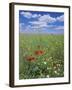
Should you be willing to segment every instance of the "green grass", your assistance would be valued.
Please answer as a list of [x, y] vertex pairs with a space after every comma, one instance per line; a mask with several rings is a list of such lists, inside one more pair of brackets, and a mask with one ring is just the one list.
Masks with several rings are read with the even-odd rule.
[[[49, 77], [47, 78], [56, 77], [63, 77], [64, 75], [64, 36], [62, 35], [25, 35], [20, 33], [19, 42], [19, 78], [22, 79], [26, 79], [41, 78], [45, 78]], [[35, 53], [33, 53], [37, 50], [41, 50], [45, 52], [41, 55], [35, 55]], [[32, 56], [35, 57], [35, 61], [28, 61], [26, 57], [28, 56]], [[39, 46], [41, 47], [38, 47]]]

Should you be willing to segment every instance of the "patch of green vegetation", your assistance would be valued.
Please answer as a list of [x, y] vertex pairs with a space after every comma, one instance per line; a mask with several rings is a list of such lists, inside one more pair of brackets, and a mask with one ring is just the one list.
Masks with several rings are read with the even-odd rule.
[[35, 35], [37, 34], [33, 35], [29, 35], [21, 34], [20, 32], [19, 41], [19, 78], [22, 79], [26, 79], [41, 78], [45, 78], [49, 77], [47, 78], [56, 77], [63, 77], [64, 75], [64, 36], [62, 35]]

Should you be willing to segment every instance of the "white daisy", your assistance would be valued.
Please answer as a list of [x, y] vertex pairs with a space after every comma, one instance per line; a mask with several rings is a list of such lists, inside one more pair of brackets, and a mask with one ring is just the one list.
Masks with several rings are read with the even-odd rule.
[[55, 74], [57, 74], [57, 71], [54, 71]]
[[52, 68], [47, 67], [47, 71], [48, 70]]
[[48, 78], [49, 78], [49, 75], [45, 76]]
[[47, 64], [47, 62], [44, 62], [44, 64]]

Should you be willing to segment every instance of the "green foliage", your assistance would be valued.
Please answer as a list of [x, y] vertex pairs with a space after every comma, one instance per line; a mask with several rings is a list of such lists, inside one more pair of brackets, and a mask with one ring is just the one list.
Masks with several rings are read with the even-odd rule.
[[[20, 34], [19, 47], [19, 78], [22, 79], [27, 79], [40, 78], [44, 78], [59, 77], [63, 77], [64, 75], [64, 36], [62, 35], [28, 35]], [[35, 55], [35, 53], [33, 53], [37, 50], [41, 50], [45, 52], [41, 55]], [[28, 56], [32, 56], [35, 57], [35, 60], [32, 61], [28, 61], [26, 57]]]

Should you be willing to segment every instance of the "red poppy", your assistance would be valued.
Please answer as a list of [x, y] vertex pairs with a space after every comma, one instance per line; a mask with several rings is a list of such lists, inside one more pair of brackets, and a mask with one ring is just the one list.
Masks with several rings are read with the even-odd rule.
[[29, 61], [35, 61], [35, 57], [31, 56], [27, 56], [26, 59]]
[[40, 55], [44, 54], [44, 51], [40, 50], [36, 50], [38, 51], [35, 51], [35, 55]]

